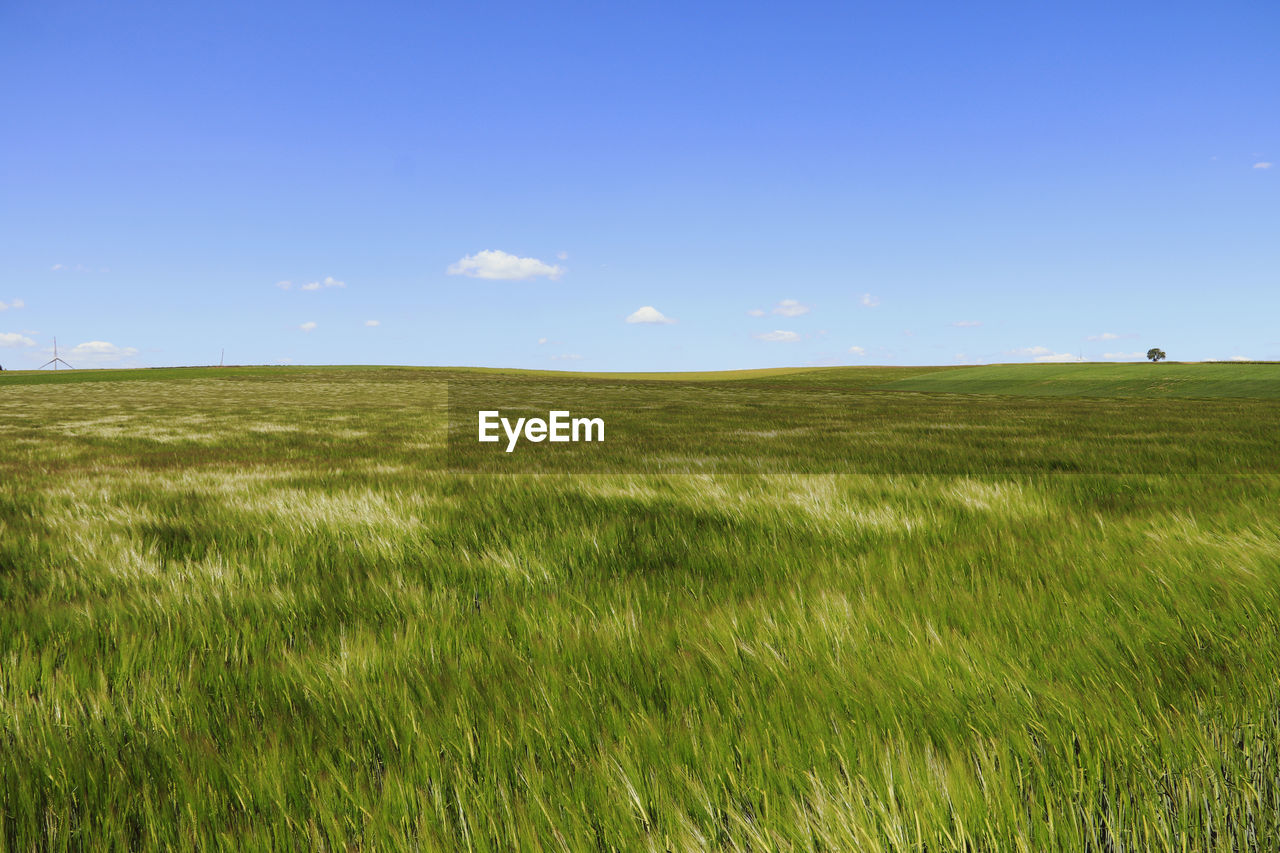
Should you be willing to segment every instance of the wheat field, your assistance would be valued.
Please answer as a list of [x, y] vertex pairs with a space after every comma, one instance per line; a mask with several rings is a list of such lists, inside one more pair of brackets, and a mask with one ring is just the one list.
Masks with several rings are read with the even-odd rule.
[[[817, 370], [680, 376], [545, 374], [412, 368], [246, 368], [3, 374], [0, 386], [0, 850], [99, 849], [970, 851], [1273, 850], [1280, 848], [1280, 456], [1277, 365], [1133, 365], [1149, 373], [1073, 364], [1069, 375], [1013, 368]], [[533, 413], [557, 404], [607, 419], [608, 441], [506, 454], [471, 440], [480, 404]]]

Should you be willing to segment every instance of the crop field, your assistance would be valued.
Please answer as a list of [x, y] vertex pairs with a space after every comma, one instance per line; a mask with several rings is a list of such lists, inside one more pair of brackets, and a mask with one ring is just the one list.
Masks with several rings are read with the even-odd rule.
[[[1276, 851], [1280, 834], [1280, 364], [1163, 364], [823, 369], [675, 375], [595, 375], [414, 368], [226, 368], [0, 374], [0, 851], [77, 849], [979, 851]], [[605, 419], [604, 443], [503, 447], [475, 442], [477, 408], [545, 415], [553, 407]]]

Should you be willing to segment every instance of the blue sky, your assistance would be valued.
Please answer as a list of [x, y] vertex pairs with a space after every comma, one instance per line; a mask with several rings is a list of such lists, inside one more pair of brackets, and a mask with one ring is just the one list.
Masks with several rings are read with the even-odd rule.
[[46, 360], [53, 336], [74, 366], [204, 364], [227, 363], [381, 363], [615, 370], [719, 369], [812, 364], [902, 364], [1124, 358], [1159, 345], [1174, 359], [1280, 358], [1280, 6], [1270, 3], [660, 3], [416, 4], [7, 2], [0, 6], [0, 365], [31, 368]]

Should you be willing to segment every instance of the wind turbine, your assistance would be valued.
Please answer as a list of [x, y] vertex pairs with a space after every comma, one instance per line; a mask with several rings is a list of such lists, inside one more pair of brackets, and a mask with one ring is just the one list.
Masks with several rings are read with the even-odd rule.
[[52, 364], [55, 370], [57, 370], [59, 364], [63, 365], [69, 369], [74, 369], [70, 364], [58, 357], [57, 345], [55, 336], [54, 341], [54, 357], [49, 361], [42, 365], [41, 364], [40, 370]]

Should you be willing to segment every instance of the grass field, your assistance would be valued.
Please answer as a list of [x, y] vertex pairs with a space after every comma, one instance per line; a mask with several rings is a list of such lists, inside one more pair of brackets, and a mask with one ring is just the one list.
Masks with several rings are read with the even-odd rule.
[[[1280, 850], [1280, 364], [821, 369], [686, 375], [597, 375], [410, 368], [230, 368], [0, 374], [0, 849], [202, 849], [1084, 851]], [[602, 445], [544, 445], [510, 454], [472, 440], [479, 406], [543, 413], [551, 406], [605, 416], [609, 431]]]

